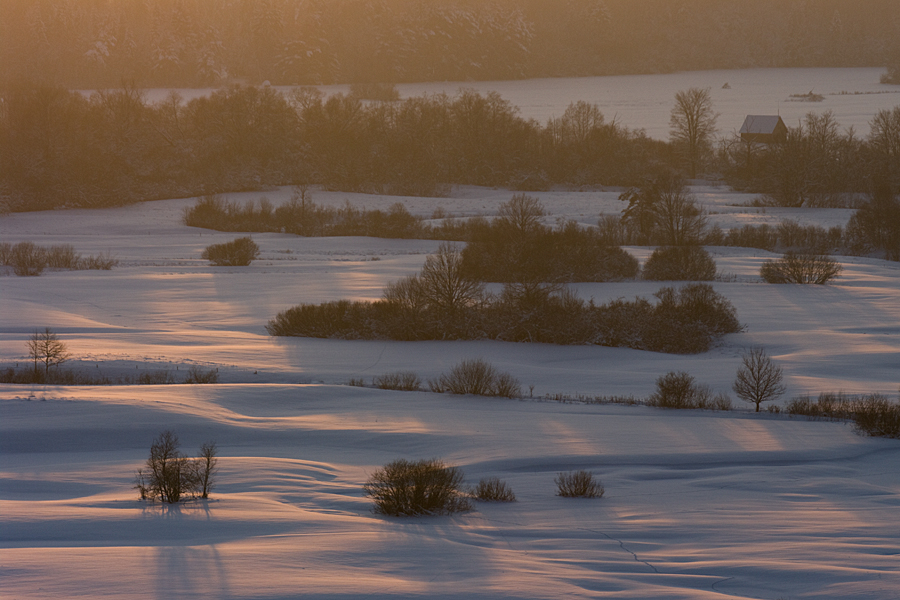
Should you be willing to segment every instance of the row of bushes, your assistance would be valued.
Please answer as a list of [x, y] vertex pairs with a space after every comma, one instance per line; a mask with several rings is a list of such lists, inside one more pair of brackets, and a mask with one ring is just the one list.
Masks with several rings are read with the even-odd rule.
[[[451, 368], [449, 372], [427, 382], [428, 389], [436, 393], [469, 394], [485, 396], [515, 398], [521, 396], [521, 387], [518, 380], [507, 373], [501, 372], [482, 359], [464, 360]], [[372, 385], [379, 389], [402, 391], [421, 391], [425, 389], [422, 380], [414, 372], [399, 371], [380, 375], [373, 378]], [[361, 380], [351, 380], [350, 385], [365, 386], [365, 382]]]
[[76, 252], [72, 245], [56, 245], [48, 247], [37, 246], [32, 242], [26, 241], [15, 244], [0, 243], [0, 264], [12, 267], [15, 274], [19, 276], [39, 276], [46, 268], [65, 270], [110, 270], [118, 264], [118, 260], [112, 257], [110, 253], [86, 257]]
[[147, 371], [132, 375], [109, 376], [87, 370], [56, 369], [52, 370], [8, 367], [0, 370], [0, 383], [92, 386], [103, 385], [152, 385], [191, 384], [206, 384], [218, 382], [218, 372], [214, 369], [206, 370], [192, 365], [181, 379], [168, 370]]
[[[398, 459], [387, 464], [373, 473], [364, 486], [365, 494], [373, 499], [375, 513], [393, 516], [416, 516], [449, 514], [473, 510], [471, 499], [494, 502], [516, 502], [515, 494], [505, 482], [495, 477], [481, 479], [475, 487], [463, 486], [464, 474], [460, 468], [447, 465], [439, 459], [413, 461]], [[604, 494], [604, 487], [589, 470], [559, 472], [554, 480], [557, 486], [557, 495], [565, 497], [601, 498]]]
[[871, 394], [859, 396], [851, 396], [839, 393], [821, 393], [816, 400], [806, 396], [793, 399], [785, 407], [785, 412], [792, 415], [802, 415], [817, 419], [842, 420], [852, 420], [859, 431], [871, 436], [900, 438], [900, 404], [891, 402], [888, 398], [880, 394]]
[[496, 297], [482, 296], [476, 304], [449, 311], [435, 305], [411, 306], [387, 299], [371, 302], [334, 301], [321, 304], [304, 304], [282, 311], [265, 326], [270, 335], [346, 339], [438, 340], [459, 339], [489, 339], [507, 341], [564, 344], [591, 344], [674, 353], [697, 353], [707, 351], [714, 341], [723, 335], [741, 330], [733, 305], [706, 283], [684, 285], [681, 289], [662, 288], [655, 295], [658, 301], [655, 305], [641, 297], [633, 301], [617, 300], [600, 305], [584, 301], [567, 292], [549, 293], [539, 290], [526, 294], [513, 290]]

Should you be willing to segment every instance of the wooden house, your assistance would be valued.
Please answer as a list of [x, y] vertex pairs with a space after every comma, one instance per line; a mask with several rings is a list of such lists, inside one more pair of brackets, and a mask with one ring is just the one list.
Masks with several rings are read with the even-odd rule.
[[788, 128], [779, 115], [747, 115], [740, 130], [741, 139], [747, 142], [754, 143], [773, 143], [785, 141], [788, 132]]

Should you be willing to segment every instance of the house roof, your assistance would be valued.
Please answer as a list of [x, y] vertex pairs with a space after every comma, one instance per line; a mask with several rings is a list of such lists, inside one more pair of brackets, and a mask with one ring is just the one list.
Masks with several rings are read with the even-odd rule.
[[774, 134], [779, 125], [786, 128], [780, 116], [776, 115], [747, 115], [740, 130], [740, 134]]

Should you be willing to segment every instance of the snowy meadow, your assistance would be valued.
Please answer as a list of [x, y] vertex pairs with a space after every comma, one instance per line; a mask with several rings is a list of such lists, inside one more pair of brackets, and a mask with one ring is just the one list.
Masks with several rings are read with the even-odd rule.
[[[203, 385], [124, 385], [98, 386], [0, 385], [0, 596], [11, 598], [453, 598], [894, 599], [900, 586], [900, 440], [863, 437], [848, 422], [814, 421], [775, 412], [754, 413], [730, 391], [744, 352], [762, 346], [784, 371], [786, 394], [772, 405], [820, 392], [881, 393], [896, 401], [900, 379], [900, 264], [872, 258], [836, 256], [844, 271], [827, 285], [771, 285], [759, 278], [760, 264], [779, 255], [751, 248], [708, 247], [720, 275], [711, 285], [734, 304], [743, 330], [720, 339], [709, 352], [687, 356], [618, 348], [479, 341], [402, 342], [271, 337], [264, 327], [278, 312], [303, 302], [379, 299], [386, 284], [417, 272], [441, 242], [357, 237], [306, 238], [282, 233], [253, 233], [262, 255], [247, 267], [215, 267], [199, 257], [205, 247], [244, 235], [185, 226], [182, 215], [196, 198], [155, 201], [118, 208], [17, 213], [0, 216], [0, 242], [71, 246], [84, 255], [112, 254], [120, 263], [110, 271], [46, 271], [39, 277], [0, 276], [0, 364], [29, 367], [27, 344], [35, 329], [52, 328], [73, 354], [62, 367], [111, 378], [166, 371], [179, 378], [192, 367], [217, 373], [218, 383]], [[497, 476], [514, 489], [517, 503], [474, 502], [474, 510], [449, 516], [397, 518], [374, 514], [362, 486], [380, 466], [397, 459], [440, 458], [464, 471], [466, 484]], [[140, 501], [133, 485], [155, 437], [166, 428], [176, 432], [189, 456], [210, 439], [219, 445], [219, 477], [209, 499], [170, 505]], [[524, 397], [514, 399], [384, 390], [347, 384], [395, 371], [413, 371], [426, 381], [473, 357], [482, 358], [521, 381]], [[513, 191], [462, 185], [443, 198], [395, 197], [312, 190], [317, 204], [385, 209], [399, 201], [414, 215], [494, 216]], [[694, 185], [690, 190], [721, 229], [793, 219], [801, 224], [847, 225], [852, 209], [752, 207], [753, 196], [710, 185]], [[583, 403], [577, 397], [651, 395], [658, 376], [684, 370], [715, 392], [732, 394], [736, 410], [719, 412]], [[620, 190], [533, 192], [548, 211], [547, 224], [563, 219], [593, 227], [601, 215], [621, 215]], [[661, 282], [630, 280], [569, 285], [583, 299], [651, 298]], [[591, 470], [607, 489], [602, 499], [559, 498], [553, 477], [577, 469]], [[230, 201], [286, 203], [292, 190], [228, 194]], [[651, 135], [667, 118], [672, 94], [665, 92], [646, 126]], [[729, 82], [734, 92], [752, 72], [690, 74]], [[795, 88], [752, 92], [772, 102], [811, 86], [797, 80]], [[832, 70], [827, 91], [843, 91], [840, 70]], [[653, 248], [624, 248], [643, 263]], [[864, 122], [882, 105], [858, 109]], [[871, 94], [847, 97], [883, 100], [895, 96]], [[515, 92], [528, 96], [528, 82], [518, 82]]]

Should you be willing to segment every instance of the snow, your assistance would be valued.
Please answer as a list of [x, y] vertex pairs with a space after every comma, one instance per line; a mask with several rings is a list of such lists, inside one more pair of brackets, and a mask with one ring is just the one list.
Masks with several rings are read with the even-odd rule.
[[[122, 262], [112, 271], [46, 272], [39, 277], [0, 276], [0, 364], [24, 364], [27, 337], [37, 328], [52, 327], [75, 355], [70, 367], [114, 375], [168, 369], [175, 375], [195, 365], [220, 371], [215, 385], [73, 387], [0, 385], [0, 597], [20, 599], [98, 597], [157, 598], [436, 598], [895, 599], [900, 588], [900, 441], [861, 437], [845, 422], [817, 422], [766, 413], [685, 411], [548, 401], [553, 394], [647, 396], [660, 374], [685, 369], [716, 392], [729, 392], [742, 352], [760, 345], [784, 368], [789, 397], [830, 392], [897, 394], [900, 381], [900, 264], [860, 257], [838, 257], [845, 271], [828, 286], [767, 285], [758, 278], [759, 264], [773, 254], [755, 249], [709, 247], [725, 277], [713, 285], [734, 303], [745, 329], [701, 355], [670, 355], [615, 348], [475, 342], [394, 342], [271, 338], [263, 325], [279, 311], [302, 302], [379, 298], [383, 284], [417, 271], [438, 241], [361, 238], [303, 238], [280, 234], [252, 234], [263, 255], [249, 267], [215, 268], [198, 258], [204, 247], [240, 236], [183, 226], [181, 216], [191, 198], [108, 209], [22, 213], [0, 216], [0, 241], [74, 245], [83, 255], [110, 251]], [[468, 484], [493, 475], [507, 481], [519, 500], [512, 504], [477, 503], [475, 511], [450, 517], [399, 519], [375, 516], [361, 489], [369, 474], [390, 460], [436, 457], [463, 468]], [[164, 429], [176, 431], [189, 455], [208, 439], [219, 445], [221, 473], [210, 500], [167, 506], [140, 502], [132, 485], [155, 437]], [[479, 356], [520, 379], [528, 397], [514, 400], [388, 391], [347, 386], [347, 381], [404, 369], [432, 378], [462, 359]], [[318, 203], [383, 209], [400, 200], [415, 214], [430, 216], [438, 206], [457, 216], [492, 215], [513, 192], [464, 186], [445, 198], [400, 198], [314, 191]], [[696, 187], [693, 191], [722, 228], [793, 218], [804, 224], [844, 225], [852, 210], [747, 208], [751, 196], [713, 187]], [[588, 224], [623, 209], [615, 191], [535, 193], [552, 215]], [[565, 499], [554, 495], [557, 472], [584, 468], [595, 472], [607, 490], [603, 499]], [[574, 285], [583, 298], [650, 297], [661, 284], [633, 281]], [[291, 190], [229, 195], [231, 201], [286, 200]], [[626, 248], [644, 261], [650, 248]], [[741, 81], [730, 71], [732, 91]]]

